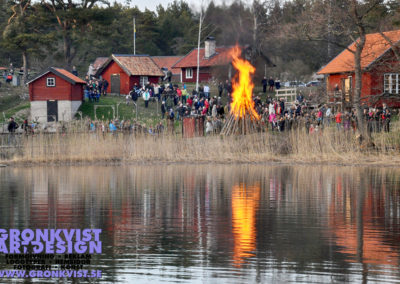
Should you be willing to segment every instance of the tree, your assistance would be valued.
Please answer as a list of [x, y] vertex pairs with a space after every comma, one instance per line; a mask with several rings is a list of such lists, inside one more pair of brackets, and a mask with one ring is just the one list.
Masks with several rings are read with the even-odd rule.
[[72, 62], [78, 51], [79, 41], [86, 36], [85, 32], [91, 29], [93, 21], [97, 20], [96, 19], [91, 11], [97, 3], [99, 3], [108, 5], [108, 2], [104, 0], [81, 0], [77, 1], [69, 0], [42, 0], [42, 4], [45, 5], [55, 18], [57, 29], [62, 38], [64, 58], [65, 64], [68, 69], [72, 69]]
[[[319, 1], [314, 7], [314, 13], [303, 16], [303, 33], [308, 39], [332, 43], [347, 49], [354, 54], [354, 60], [355, 84], [353, 95], [353, 106], [355, 109], [359, 127], [358, 128], [362, 133], [366, 133], [366, 129], [363, 116], [363, 112], [361, 106], [362, 74], [361, 60], [362, 52], [364, 48], [366, 40], [366, 35], [368, 31], [374, 28], [371, 24], [370, 16], [380, 8], [384, 4], [384, 0], [369, 0], [365, 1], [353, 0], [342, 0], [334, 3], [330, 2]], [[354, 43], [354, 49], [350, 49], [339, 41], [334, 40], [338, 38], [345, 38], [349, 41]], [[329, 13], [335, 15], [328, 24], [325, 15]], [[325, 27], [331, 27], [328, 29]]]
[[22, 55], [23, 69], [23, 79], [22, 77], [23, 84], [27, 82], [28, 70], [29, 66], [28, 55], [30, 53], [38, 52], [43, 45], [51, 39], [51, 34], [43, 33], [44, 27], [43, 23], [45, 21], [40, 10], [40, 6], [32, 6], [30, 0], [17, 0], [8, 2], [9, 7], [12, 12], [7, 24], [3, 32], [4, 45], [6, 49], [19, 51]]

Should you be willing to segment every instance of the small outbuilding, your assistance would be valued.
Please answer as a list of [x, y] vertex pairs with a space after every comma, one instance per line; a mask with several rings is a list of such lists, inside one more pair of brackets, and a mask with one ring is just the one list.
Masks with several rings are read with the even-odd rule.
[[164, 74], [150, 56], [146, 55], [127, 55], [113, 54], [97, 71], [95, 75], [97, 77], [101, 77], [109, 82], [107, 93], [128, 94], [132, 89], [135, 84], [142, 86], [146, 85], [148, 82], [153, 83], [158, 83], [160, 79]]
[[[390, 106], [395, 107], [400, 107], [400, 101], [398, 98], [400, 94], [400, 63], [399, 58], [400, 48], [400, 30], [396, 30], [380, 33], [367, 34], [364, 48], [361, 55], [362, 80], [361, 103], [367, 106], [381, 106], [384, 102]], [[355, 85], [355, 63], [354, 59], [355, 43], [353, 42], [330, 62], [319, 70], [317, 74], [325, 75], [326, 79], [326, 85], [328, 96], [328, 100], [339, 108], [350, 108], [353, 104], [353, 97]]]
[[31, 108], [31, 119], [40, 122], [63, 121], [71, 121], [81, 104], [83, 99], [83, 88], [86, 82], [64, 69], [51, 67], [48, 70], [29, 82], [29, 93]]

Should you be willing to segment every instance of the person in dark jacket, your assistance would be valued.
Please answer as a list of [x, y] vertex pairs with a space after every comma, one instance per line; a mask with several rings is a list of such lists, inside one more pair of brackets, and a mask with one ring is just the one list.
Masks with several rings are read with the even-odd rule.
[[8, 127], [8, 131], [11, 133], [15, 133], [16, 129], [20, 126], [15, 122], [13, 117], [10, 117]]
[[261, 82], [263, 87], [263, 93], [266, 93], [268, 82], [267, 83], [267, 79], [268, 78], [264, 77]]
[[19, 125], [15, 122], [13, 117], [10, 117], [8, 125], [8, 130], [10, 134], [9, 133], [8, 139], [8, 143], [9, 145], [14, 144], [16, 144], [15, 136], [15, 132]]
[[269, 80], [268, 79], [269, 91], [272, 92], [274, 91], [275, 83], [275, 82], [271, 76]]
[[165, 102], [166, 101], [162, 101], [161, 108], [162, 119], [164, 119], [166, 111]]

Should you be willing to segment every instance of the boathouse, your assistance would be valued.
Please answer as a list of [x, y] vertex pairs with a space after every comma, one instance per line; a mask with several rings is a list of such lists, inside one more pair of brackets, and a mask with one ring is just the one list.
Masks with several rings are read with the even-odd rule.
[[63, 121], [71, 121], [81, 104], [83, 99], [83, 88], [86, 82], [64, 69], [51, 67], [49, 69], [28, 83], [29, 87], [29, 93], [31, 108], [31, 119], [40, 122]]

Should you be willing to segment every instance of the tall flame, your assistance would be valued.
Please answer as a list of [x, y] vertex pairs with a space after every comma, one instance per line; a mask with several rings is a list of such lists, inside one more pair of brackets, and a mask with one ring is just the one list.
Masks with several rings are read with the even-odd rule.
[[235, 76], [232, 82], [232, 93], [231, 114], [234, 115], [236, 120], [244, 117], [247, 113], [252, 118], [259, 119], [259, 116], [254, 107], [254, 102], [252, 96], [254, 85], [250, 76], [255, 73], [255, 67], [250, 64], [247, 60], [240, 58], [241, 50], [237, 45], [231, 50], [230, 54], [233, 58], [232, 63], [234, 67], [238, 72]]

